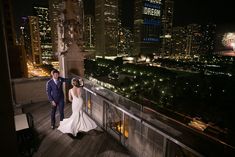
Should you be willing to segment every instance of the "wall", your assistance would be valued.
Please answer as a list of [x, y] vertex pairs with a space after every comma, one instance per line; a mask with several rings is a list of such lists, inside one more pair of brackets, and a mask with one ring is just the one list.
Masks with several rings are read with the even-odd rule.
[[50, 79], [47, 77], [44, 77], [40, 78], [26, 78], [16, 79], [12, 80], [12, 86], [13, 90], [14, 98], [16, 104], [26, 104], [40, 102], [49, 100], [48, 99], [46, 93], [46, 82]]

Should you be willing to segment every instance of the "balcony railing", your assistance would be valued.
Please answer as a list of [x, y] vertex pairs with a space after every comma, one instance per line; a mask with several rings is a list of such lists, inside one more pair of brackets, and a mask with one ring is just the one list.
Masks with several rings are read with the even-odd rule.
[[[147, 113], [144, 113], [145, 107], [142, 105], [134, 102], [113, 92], [98, 85], [88, 80], [84, 80], [85, 83], [83, 95], [85, 102], [85, 109], [88, 114], [105, 130], [118, 140], [121, 144], [128, 148], [135, 156], [144, 157], [151, 157], [161, 156], [165, 157], [176, 156], [185, 156], [200, 157], [205, 155], [180, 141], [176, 138], [182, 136], [182, 132], [179, 131], [171, 126], [166, 124]], [[166, 119], [168, 117], [163, 117]]]

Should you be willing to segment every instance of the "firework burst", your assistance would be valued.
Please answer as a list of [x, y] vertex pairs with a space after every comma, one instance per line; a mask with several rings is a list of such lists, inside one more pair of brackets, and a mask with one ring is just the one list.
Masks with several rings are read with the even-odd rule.
[[227, 47], [232, 47], [235, 52], [235, 34], [233, 33], [226, 33], [223, 35], [222, 44]]

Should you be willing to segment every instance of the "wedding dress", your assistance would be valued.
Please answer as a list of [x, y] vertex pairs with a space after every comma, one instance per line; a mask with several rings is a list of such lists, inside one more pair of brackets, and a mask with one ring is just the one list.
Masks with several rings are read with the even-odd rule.
[[76, 136], [78, 132], [88, 132], [88, 131], [96, 128], [97, 126], [95, 122], [82, 110], [83, 100], [80, 94], [77, 98], [77, 96], [75, 96], [71, 88], [69, 91], [70, 93], [71, 91], [72, 99], [72, 115], [68, 118], [63, 119], [63, 121], [61, 121], [59, 126], [58, 129], [59, 130], [64, 133], [70, 133], [75, 136]]

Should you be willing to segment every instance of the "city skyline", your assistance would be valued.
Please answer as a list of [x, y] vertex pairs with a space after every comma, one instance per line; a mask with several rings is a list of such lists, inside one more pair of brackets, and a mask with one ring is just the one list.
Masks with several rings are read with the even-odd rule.
[[[232, 0], [226, 0], [221, 3], [216, 1], [208, 0], [203, 1], [197, 0], [193, 0], [189, 1], [185, 0], [184, 1], [180, 0], [174, 0], [174, 9], [173, 26], [182, 26], [193, 23], [201, 24], [205, 24], [212, 23], [220, 25], [229, 25], [235, 23], [234, 18]], [[48, 0], [24, 0], [20, 1], [16, 0], [12, 0], [14, 9], [13, 12], [15, 16], [16, 21], [16, 25], [19, 25], [19, 20], [21, 16], [26, 16], [32, 14], [33, 6], [35, 4], [45, 6], [48, 2]], [[124, 26], [133, 27], [133, 25], [130, 21], [132, 20], [133, 16], [131, 16], [133, 9], [133, 1], [122, 0], [121, 3], [123, 7], [124, 6], [123, 10], [128, 20], [124, 20]], [[95, 0], [84, 0], [84, 8], [85, 14], [94, 14], [94, 10]]]
[[[174, 3], [171, 11], [171, 15], [167, 14], [168, 18], [168, 22], [170, 27], [167, 29], [171, 30], [178, 26], [186, 26], [192, 24], [197, 24], [201, 25], [214, 23], [215, 24], [223, 24], [230, 25], [221, 29], [221, 25], [216, 25], [216, 31], [229, 32], [234, 32], [234, 29], [230, 29], [233, 23], [232, 18], [231, 12], [228, 17], [222, 17], [225, 13], [222, 9], [227, 9], [223, 5], [219, 6], [217, 2], [213, 3], [214, 7], [211, 7], [212, 1], [208, 0], [204, 2], [193, 0], [189, 2], [185, 1], [171, 0], [165, 0], [170, 2], [173, 1]], [[136, 3], [138, 1], [129, 1], [121, 0], [117, 3], [119, 10], [116, 18], [120, 20], [123, 27], [128, 28], [133, 34], [136, 29], [136, 25], [134, 25], [135, 18], [136, 14], [144, 16], [140, 8], [138, 12], [136, 12], [135, 5], [143, 2], [142, 0]], [[33, 10], [33, 6], [47, 6], [48, 0], [39, 1], [33, 0], [24, 0], [26, 5], [27, 6], [24, 7], [28, 9], [22, 9], [22, 5], [17, 1], [13, 0], [15, 2], [14, 6], [17, 8], [12, 10], [16, 11], [15, 12], [16, 22], [16, 32], [20, 33], [19, 32], [20, 20], [23, 16], [27, 16], [34, 15]], [[96, 16], [94, 14], [95, 12], [95, 0], [84, 0], [84, 13], [87, 15], [93, 15], [95, 20]], [[167, 51], [170, 55], [171, 51], [171, 46], [168, 51], [166, 47], [167, 42], [165, 38], [163, 48], [160, 52]], [[161, 9], [165, 9], [169, 8], [163, 0], [161, 3]], [[165, 34], [162, 32], [158, 29], [156, 38], [156, 41], [159, 35], [160, 37], [160, 33]], [[166, 26], [163, 21], [159, 22], [162, 27]], [[165, 18], [163, 14], [167, 13], [163, 11], [161, 14], [161, 18]], [[216, 17], [220, 17], [216, 14], [221, 14], [221, 18], [214, 18]], [[232, 10], [227, 7], [228, 13]], [[218, 8], [221, 8], [221, 11], [217, 13]], [[171, 34], [170, 30], [167, 34]], [[155, 50], [152, 47], [151, 50]], [[151, 18], [147, 15], [146, 17]], [[229, 2], [228, 0], [224, 1]], [[227, 5], [230, 3], [226, 3]], [[173, 23], [171, 22], [173, 19]], [[95, 31], [94, 33], [99, 31]], [[173, 9], [173, 15], [172, 13]]]

